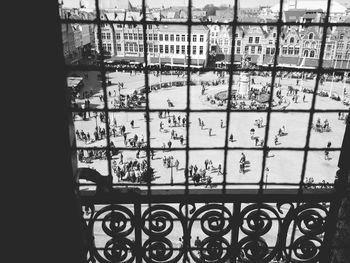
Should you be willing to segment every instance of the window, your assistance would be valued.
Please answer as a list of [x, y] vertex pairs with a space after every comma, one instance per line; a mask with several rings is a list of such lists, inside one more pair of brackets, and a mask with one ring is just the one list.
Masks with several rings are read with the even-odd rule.
[[228, 44], [228, 39], [226, 37], [225, 42], [226, 47]]
[[185, 35], [181, 35], [181, 41], [184, 42], [186, 41], [186, 39]]
[[101, 35], [101, 39], [104, 39], [102, 40], [106, 39], [106, 34], [102, 32]]
[[154, 53], [158, 53], [158, 45], [154, 45]]
[[215, 32], [212, 32], [211, 35], [213, 38], [215, 36]]
[[258, 54], [261, 54], [262, 52], [262, 46], [258, 46]]
[[108, 31], [106, 34], [106, 37], [109, 41], [111, 39], [111, 35]]
[[316, 48], [317, 45], [316, 42], [312, 42], [311, 47], [312, 48]]
[[120, 33], [116, 33], [116, 40], [120, 40], [121, 38], [121, 37]]
[[159, 34], [159, 41], [163, 41], [163, 34]]
[[170, 37], [170, 41], [172, 41], [173, 43], [174, 39], [174, 34], [171, 34]]
[[133, 40], [133, 34], [131, 33], [128, 34], [129, 40]]
[[127, 40], [128, 40], [128, 34], [126, 33], [124, 33], [124, 39]]
[[260, 38], [259, 37], [255, 37], [255, 43], [258, 44], [259, 44]]
[[134, 51], [137, 52], [138, 52], [138, 45], [136, 44], [134, 44]]
[[329, 51], [331, 51], [332, 47], [331, 45], [327, 44], [326, 46], [326, 50]]
[[163, 45], [159, 45], [159, 53], [164, 53]]
[[236, 47], [236, 54], [240, 54], [241, 52], [241, 48], [240, 47]]
[[165, 41], [169, 41], [169, 35], [167, 34], [165, 34]]
[[313, 39], [314, 38], [314, 34], [312, 33], [309, 34], [309, 39]]
[[269, 52], [271, 52], [269, 47], [267, 47], [266, 50], [266, 54], [268, 55], [272, 54]]
[[341, 53], [337, 53], [336, 56], [337, 59], [342, 59], [342, 54]]
[[245, 52], [248, 53], [249, 49], [249, 47], [247, 46], [245, 46]]
[[153, 39], [153, 34], [148, 34], [148, 40], [152, 41]]
[[148, 27], [148, 29], [152, 29], [152, 24], [149, 24]]
[[291, 37], [289, 42], [292, 44], [294, 43], [294, 37]]
[[170, 45], [170, 53], [173, 54], [174, 54], [174, 45]]
[[285, 54], [283, 55], [287, 54], [287, 49], [288, 51], [287, 47], [284, 46], [282, 49], [282, 54]]
[[129, 44], [129, 50], [130, 52], [134, 52], [133, 45], [134, 44]]
[[344, 47], [344, 42], [338, 42], [337, 47], [337, 49], [343, 49]]
[[344, 39], [344, 34], [340, 34], [339, 39], [342, 40]]
[[107, 51], [110, 52], [112, 51], [112, 47], [110, 43], [107, 43]]
[[158, 41], [158, 34], [153, 34], [153, 37], [154, 41]]
[[121, 44], [117, 44], [117, 51], [120, 52], [121, 50]]
[[220, 38], [219, 41], [219, 45], [222, 46], [223, 44], [223, 39]]
[[255, 54], [255, 46], [251, 46], [251, 54]]
[[273, 33], [273, 37], [276, 38], [277, 34], [275, 33]]
[[144, 34], [140, 33], [137, 35], [139, 36], [139, 40], [143, 40], [143, 35]]
[[196, 55], [196, 46], [193, 46], [192, 49], [192, 54], [195, 55]]
[[153, 45], [152, 44], [148, 44], [148, 52], [153, 53]]
[[224, 54], [228, 54], [228, 48], [224, 48]]
[[186, 49], [185, 45], [182, 45], [181, 48], [181, 54], [186, 54]]
[[125, 52], [128, 52], [129, 50], [129, 44], [125, 44], [124, 47]]
[[197, 35], [193, 35], [193, 40], [191, 41], [196, 42], [197, 40]]
[[309, 50], [304, 50], [304, 57], [308, 57], [309, 52], [307, 51]]
[[273, 40], [269, 40], [269, 44], [272, 45], [273, 44]]
[[179, 42], [180, 40], [180, 35], [178, 33], [176, 36], [176, 41]]
[[176, 45], [176, 54], [180, 54], [180, 46], [178, 45]]
[[311, 58], [315, 57], [315, 51], [313, 50], [311, 51], [310, 52], [310, 56]]
[[102, 43], [102, 47], [105, 52], [107, 48], [106, 43]]
[[204, 35], [200, 35], [200, 42], [204, 42]]
[[236, 42], [236, 46], [241, 46], [241, 40], [237, 40]]
[[132, 29], [132, 25], [130, 24], [128, 24], [128, 28], [131, 29]]
[[215, 43], [214, 39], [211, 39], [211, 44], [214, 44]]
[[117, 28], [122, 28], [122, 24], [117, 24]]
[[202, 47], [201, 45], [199, 48], [199, 55], [203, 55], [204, 49], [203, 45]]
[[253, 43], [253, 37], [249, 37], [248, 41], [249, 43]]
[[295, 47], [294, 50], [294, 55], [299, 55], [300, 49], [299, 47]]
[[139, 34], [135, 33], [133, 35], [134, 40], [137, 40], [138, 39], [138, 35]]
[[304, 45], [304, 47], [309, 48], [309, 42], [307, 40]]
[[288, 53], [289, 55], [293, 55], [294, 53], [294, 48], [291, 46], [289, 46], [288, 49]]
[[167, 45], [165, 45], [165, 54], [168, 54], [169, 52], [169, 46]]
[[143, 45], [144, 44], [140, 44], [139, 47], [139, 52], [144, 52]]
[[350, 42], [348, 42], [346, 48], [348, 50], [350, 50]]

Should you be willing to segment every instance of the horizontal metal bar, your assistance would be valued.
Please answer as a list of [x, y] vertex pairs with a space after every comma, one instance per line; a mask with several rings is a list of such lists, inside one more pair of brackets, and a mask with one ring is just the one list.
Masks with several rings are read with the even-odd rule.
[[227, 22], [200, 21], [189, 21], [187, 20], [182, 22], [178, 21], [159, 21], [143, 19], [139, 21], [116, 20], [100, 19], [87, 20], [85, 19], [65, 19], [67, 18], [60, 19], [61, 24], [96, 24], [94, 25], [103, 24], [118, 24], [129, 25], [127, 24], [136, 25], [144, 25], [142, 24], [151, 25], [182, 25], [187, 26], [189, 25], [194, 26], [207, 25], [205, 26], [213, 25], [217, 25], [222, 26], [226, 25], [233, 26], [274, 26], [276, 27], [280, 25], [283, 26], [304, 26], [308, 27], [315, 26], [321, 27], [325, 26], [330, 27], [336, 26], [341, 27], [346, 27], [350, 26], [350, 22], [314, 22], [308, 23], [304, 22], [285, 22], [281, 21], [271, 22], [249, 22], [239, 21], [239, 16], [237, 20], [233, 22], [233, 17], [231, 21]]
[[131, 189], [123, 189], [125, 193], [115, 192], [110, 194], [100, 195], [96, 196], [94, 191], [84, 191], [80, 192], [81, 205], [86, 205], [91, 203], [98, 204], [114, 203], [118, 201], [118, 204], [128, 204], [136, 202], [142, 203], [196, 203], [219, 202], [223, 203], [228, 202], [251, 202], [256, 203], [258, 194], [259, 194], [259, 202], [269, 202], [276, 203], [276, 200], [280, 200], [286, 202], [314, 202], [331, 201], [335, 198], [336, 192], [332, 189], [262, 189], [262, 195], [260, 189], [227, 189], [224, 196], [221, 189], [188, 189], [188, 196], [184, 194], [186, 190], [174, 189], [164, 190], [158, 189], [142, 190], [134, 191]]

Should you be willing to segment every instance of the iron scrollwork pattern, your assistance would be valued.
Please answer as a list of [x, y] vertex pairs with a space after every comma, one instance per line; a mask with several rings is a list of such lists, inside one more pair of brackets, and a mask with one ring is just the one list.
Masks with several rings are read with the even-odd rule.
[[[243, 263], [264, 262], [270, 262], [274, 259], [280, 259], [284, 262], [302, 263], [307, 262], [318, 262], [320, 258], [320, 247], [323, 243], [323, 236], [326, 230], [325, 223], [329, 214], [328, 209], [323, 204], [315, 203], [295, 204], [297, 203], [279, 203], [241, 203], [242, 209], [233, 210], [232, 203], [220, 204], [154, 204], [136, 213], [131, 210], [132, 205], [106, 205], [99, 209], [94, 206], [85, 206], [85, 212], [89, 212], [89, 216], [85, 216], [88, 245], [88, 261], [105, 263], [116, 262], [127, 263], [136, 262], [137, 257], [142, 257], [142, 261], [152, 263], [198, 262], [215, 263], [227, 262], [232, 259]], [[135, 240], [137, 230], [141, 233], [141, 240]], [[179, 245], [178, 238], [183, 238], [183, 243]], [[194, 241], [197, 236], [201, 237], [199, 242]], [[184, 212], [184, 206], [188, 206], [187, 213]], [[293, 228], [295, 233], [294, 238], [291, 239]], [[135, 214], [139, 214], [141, 218], [135, 218]], [[238, 233], [236, 237], [233, 233]], [[140, 251], [139, 256], [136, 251]]]

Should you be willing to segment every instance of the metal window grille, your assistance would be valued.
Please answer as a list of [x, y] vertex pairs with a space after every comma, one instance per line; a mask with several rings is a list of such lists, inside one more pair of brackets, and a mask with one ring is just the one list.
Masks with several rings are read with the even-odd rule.
[[[171, 258], [177, 261], [183, 257], [188, 263], [190, 258], [197, 262], [224, 262], [239, 259], [245, 262], [270, 262], [274, 256], [283, 255], [289, 261], [294, 257], [312, 260], [323, 260], [320, 255], [325, 255], [328, 261], [327, 247], [331, 233], [326, 233], [325, 240], [319, 236], [325, 234], [324, 226], [332, 228], [337, 205], [332, 190], [305, 190], [306, 165], [309, 152], [327, 150], [327, 148], [316, 148], [310, 147], [311, 128], [315, 113], [335, 113], [346, 110], [319, 109], [315, 108], [316, 92], [312, 96], [311, 108], [306, 110], [278, 110], [271, 108], [273, 96], [269, 96], [268, 107], [263, 110], [249, 110], [249, 112], [266, 113], [266, 128], [262, 150], [263, 158], [259, 183], [241, 183], [245, 185], [258, 186], [258, 189], [229, 189], [233, 185], [238, 186], [242, 184], [227, 182], [228, 151], [233, 150], [257, 150], [251, 147], [229, 147], [229, 125], [232, 112], [247, 112], [243, 109], [231, 109], [233, 72], [272, 72], [270, 94], [274, 94], [277, 73], [282, 71], [312, 73], [316, 74], [315, 91], [319, 90], [319, 84], [322, 74], [338, 72], [349, 72], [349, 68], [330, 68], [323, 65], [327, 29], [336, 26], [350, 26], [349, 23], [329, 23], [331, 0], [328, 0], [326, 16], [323, 22], [307, 24], [323, 28], [323, 31], [317, 68], [313, 69], [283, 67], [278, 65], [279, 52], [282, 53], [280, 43], [282, 28], [286, 26], [305, 26], [304, 22], [282, 22], [283, 0], [280, 1], [280, 9], [277, 22], [256, 23], [252, 22], [243, 22], [238, 19], [237, 0], [234, 1], [233, 20], [227, 23], [192, 21], [192, 1], [188, 0], [188, 18], [186, 22], [154, 21], [147, 20], [145, 0], [142, 0], [141, 21], [118, 21], [102, 19], [98, 0], [96, 0], [96, 18], [90, 21], [77, 19], [60, 19], [63, 24], [71, 23], [92, 24], [97, 28], [97, 43], [101, 53], [99, 65], [66, 65], [66, 70], [99, 70], [101, 74], [104, 108], [92, 110], [103, 113], [108, 116], [112, 113], [127, 113], [140, 112], [145, 114], [146, 124], [146, 153], [147, 163], [151, 165], [151, 150], [162, 151], [161, 147], [151, 147], [150, 115], [167, 109], [150, 108], [149, 97], [152, 88], [149, 83], [150, 63], [147, 48], [150, 44], [146, 37], [142, 39], [144, 48], [144, 66], [137, 69], [126, 66], [124, 68], [144, 72], [145, 84], [145, 109], [112, 109], [108, 107], [106, 66], [102, 39], [104, 34], [101, 29], [103, 24], [121, 24], [131, 26], [142, 25], [143, 35], [147, 36], [147, 28], [153, 25], [187, 25], [187, 65], [183, 70], [187, 77], [186, 84], [187, 88], [186, 109], [177, 109], [169, 112], [182, 112], [186, 114], [186, 148], [173, 148], [172, 151], [185, 151], [186, 170], [189, 166], [189, 151], [214, 150], [224, 150], [222, 189], [195, 191], [190, 188], [188, 175], [185, 176], [185, 182], [181, 184], [162, 184], [167, 186], [179, 185], [184, 186], [184, 191], [164, 191], [151, 189], [155, 186], [150, 181], [145, 184], [148, 189], [141, 194], [144, 200], [138, 200], [129, 193], [127, 197], [118, 194], [118, 200], [112, 197], [92, 197], [88, 195], [82, 198], [82, 203], [91, 215], [85, 217], [90, 232], [96, 222], [123, 222], [131, 225], [130, 232], [119, 229], [103, 230], [112, 237], [103, 248], [99, 247], [91, 239], [88, 248], [90, 257], [102, 262], [121, 262], [124, 256], [131, 261], [160, 262]], [[191, 68], [191, 43], [192, 27], [199, 25], [226, 25], [232, 27], [231, 63], [225, 68], [215, 70], [229, 74], [228, 93], [227, 109], [196, 110], [191, 108], [191, 73], [210, 72], [212, 68]], [[237, 28], [245, 25], [275, 27], [277, 31], [272, 66], [268, 67], [241, 69], [234, 66]], [[309, 113], [305, 147], [268, 147], [271, 113]], [[190, 147], [190, 128], [189, 124], [191, 113], [226, 113], [225, 145], [221, 147]], [[299, 183], [266, 183], [264, 179], [268, 150], [279, 151], [304, 151], [302, 169]], [[275, 219], [281, 227], [276, 245], [268, 246], [260, 238], [271, 226], [262, 226], [258, 229], [240, 228], [233, 226], [257, 220], [262, 223], [265, 218], [269, 225]], [[183, 231], [183, 246], [175, 249], [160, 225], [165, 222], [171, 222], [171, 232], [174, 222], [181, 224]], [[110, 120], [106, 117], [106, 147], [72, 147], [73, 151], [82, 150], [106, 150], [108, 165], [108, 177], [112, 176], [112, 148], [110, 142]], [[206, 233], [208, 237], [202, 241], [206, 244], [195, 248], [192, 241], [196, 234], [190, 232], [195, 222], [209, 221]], [[309, 229], [303, 232], [309, 239], [297, 234], [299, 222], [310, 219], [310, 213], [314, 213], [322, 221], [321, 225], [315, 226], [316, 230]], [[322, 252], [315, 257], [314, 252], [296, 251], [308, 246], [313, 248], [323, 248]], [[291, 209], [282, 219], [280, 207], [284, 203], [290, 203]], [[288, 189], [265, 189], [267, 184], [285, 187], [298, 187], [295, 191]], [[289, 243], [280, 239], [286, 238], [289, 226], [293, 228]], [[157, 203], [180, 204], [177, 210], [171, 206], [153, 205]], [[70, 108], [71, 112], [87, 112], [90, 110]], [[135, 233], [133, 242], [126, 238], [131, 232]], [[108, 218], [98, 219], [102, 214], [109, 212]], [[326, 202], [332, 206], [326, 208], [318, 202]], [[231, 242], [227, 243], [225, 237], [230, 232]], [[110, 204], [97, 211], [95, 205], [100, 208], [101, 204]], [[246, 238], [240, 239], [240, 230], [246, 234]], [[312, 245], [310, 239], [318, 241], [319, 245]], [[116, 204], [133, 204], [131, 208]], [[342, 148], [331, 148], [330, 151], [340, 151]], [[205, 211], [209, 213], [199, 218], [200, 213]], [[148, 209], [144, 210], [142, 204], [148, 204]], [[143, 242], [145, 233], [150, 238]], [[128, 152], [130, 148], [117, 147]], [[228, 203], [232, 206], [229, 210], [224, 204]], [[228, 224], [229, 232], [222, 224]], [[218, 225], [215, 231], [214, 220]], [[280, 202], [275, 200], [276, 197], [281, 198]], [[125, 186], [122, 182], [116, 186]], [[197, 249], [199, 257], [194, 254]], [[274, 208], [266, 203], [274, 204]], [[307, 213], [300, 216], [299, 212]], [[208, 205], [202, 202], [213, 203]]]

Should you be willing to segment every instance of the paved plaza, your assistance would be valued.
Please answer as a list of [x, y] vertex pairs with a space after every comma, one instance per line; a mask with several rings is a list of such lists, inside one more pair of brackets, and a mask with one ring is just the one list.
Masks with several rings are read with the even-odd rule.
[[[150, 112], [150, 146], [161, 148], [171, 140], [173, 147], [185, 149], [183, 150], [157, 150], [150, 166], [155, 169], [155, 179], [151, 185], [171, 183], [171, 177], [174, 183], [185, 183], [184, 171], [186, 162], [185, 148], [187, 143], [192, 147], [224, 147], [226, 137], [226, 127], [221, 127], [221, 121], [226, 125], [226, 105], [220, 106], [207, 102], [207, 96], [212, 96], [221, 91], [227, 90], [228, 84], [228, 74], [224, 83], [216, 86], [207, 86], [203, 96], [201, 85], [191, 86], [190, 93], [191, 109], [222, 109], [223, 112], [204, 113], [196, 112], [190, 114], [189, 142], [171, 139], [171, 131], [186, 139], [186, 127], [169, 125], [168, 117], [160, 119], [157, 112]], [[267, 112], [237, 112], [231, 111], [230, 116], [229, 135], [233, 135], [233, 140], [227, 144], [231, 147], [251, 147], [255, 149], [243, 150], [229, 150], [227, 160], [227, 175], [226, 182], [233, 183], [257, 183], [261, 180], [263, 155], [262, 146], [256, 146], [255, 140], [251, 139], [251, 128], [255, 129], [254, 136], [264, 140]], [[272, 112], [268, 137], [268, 147], [291, 147], [296, 148], [305, 146], [309, 117], [309, 113], [279, 112]], [[269, 169], [267, 179], [264, 172], [264, 182], [283, 183], [299, 183], [304, 155], [303, 151], [270, 150], [265, 166]], [[306, 177], [313, 177], [315, 183], [319, 183], [323, 180], [332, 183], [337, 170], [339, 151], [330, 151], [329, 160], [325, 160], [324, 150], [308, 152], [306, 170]], [[152, 91], [149, 95], [150, 109], [168, 109], [168, 98], [173, 104], [170, 114], [181, 120], [187, 113], [175, 111], [186, 109], [187, 97], [187, 86], [180, 87], [168, 87]], [[338, 112], [328, 113], [321, 112], [314, 115], [313, 124], [319, 117], [322, 124], [327, 118], [331, 128], [331, 132], [321, 132], [311, 131], [310, 147], [325, 148], [329, 140], [335, 148], [341, 147], [345, 126], [344, 120], [338, 120]], [[107, 78], [111, 83], [106, 90], [113, 95], [108, 96], [108, 105], [111, 109], [115, 100], [120, 94], [127, 95], [144, 88], [145, 76], [140, 73], [134, 74], [119, 72], [109, 72]], [[212, 160], [212, 169], [207, 170], [206, 175], [210, 176], [215, 187], [220, 189], [223, 176], [217, 168], [224, 165], [224, 150], [189, 150], [189, 165], [195, 165], [200, 169], [204, 169], [206, 159]], [[136, 134], [140, 140], [147, 141], [146, 122], [143, 112], [116, 112], [109, 115], [112, 127], [116, 119], [116, 128], [125, 126], [128, 140]], [[89, 72], [88, 78], [84, 79], [84, 89], [80, 92], [93, 90], [94, 95], [89, 99], [92, 107], [103, 108], [103, 102], [99, 99], [102, 94], [101, 82], [97, 80], [97, 72]], [[75, 129], [93, 135], [96, 125], [105, 128], [105, 123], [98, 118], [92, 117], [96, 114], [92, 112], [85, 121], [79, 116], [75, 116]], [[347, 110], [349, 107], [328, 97], [316, 96], [315, 109]], [[305, 93], [305, 102], [302, 98], [304, 93], [300, 92], [298, 103], [294, 103], [291, 96], [286, 96], [288, 103], [287, 109], [310, 109], [312, 102], [312, 94]], [[103, 176], [108, 174], [108, 160], [93, 160], [92, 163], [79, 162], [79, 167], [88, 167], [98, 170]], [[150, 74], [149, 81], [150, 85], [173, 81], [186, 81], [187, 77], [164, 75], [160, 77]], [[341, 95], [344, 88], [350, 94], [350, 84], [324, 82], [319, 88], [328, 92], [333, 84], [332, 91]], [[281, 94], [285, 97], [289, 86], [296, 86], [296, 79], [290, 78], [277, 78], [276, 82], [281, 84]], [[195, 81], [211, 81], [219, 79], [217, 75], [211, 72], [199, 75], [194, 74], [190, 77]], [[106, 139], [87, 143], [77, 139], [77, 147], [91, 147], [106, 146]], [[136, 160], [136, 148], [131, 148], [123, 152], [124, 162]], [[178, 168], [168, 168], [163, 165], [163, 157], [173, 156], [173, 161], [178, 160], [179, 164]], [[117, 137], [110, 137], [116, 148], [125, 147], [124, 137], [117, 132]], [[264, 77], [254, 76], [254, 82], [258, 85], [264, 85], [271, 82], [271, 77]], [[244, 173], [239, 172], [239, 163], [243, 151], [248, 162]], [[274, 140], [281, 126], [285, 126], [287, 135], [279, 137], [276, 146]], [[315, 80], [302, 80], [302, 87], [313, 89], [315, 85]], [[255, 124], [255, 119], [263, 119], [263, 126], [259, 129]], [[112, 162], [120, 163], [120, 154], [112, 156]], [[145, 152], [141, 151], [138, 162], [147, 158]], [[190, 188], [202, 188], [206, 186], [195, 186], [190, 178]], [[251, 185], [229, 186], [249, 188], [258, 186]], [[113, 183], [121, 182], [113, 173]], [[234, 86], [238, 81], [239, 75], [234, 75]], [[124, 87], [119, 89], [117, 84], [123, 81]], [[84, 99], [76, 99], [77, 104], [84, 103]], [[199, 126], [199, 118], [204, 122], [204, 127]], [[160, 130], [160, 121], [164, 124], [164, 129]], [[185, 186], [171, 186], [179, 189]], [[268, 189], [278, 186], [269, 185]], [[134, 129], [130, 124], [133, 119]], [[74, 73], [83, 76], [81, 72]]]

